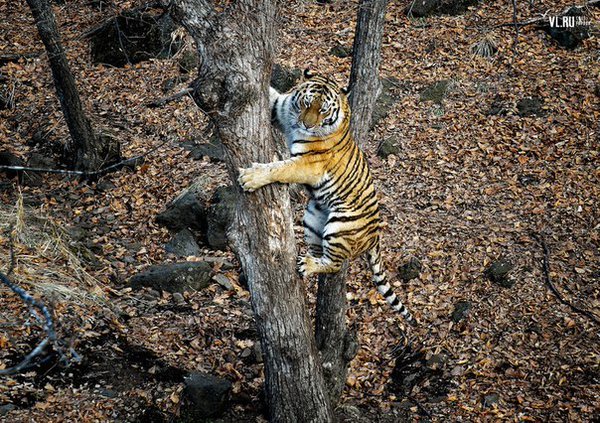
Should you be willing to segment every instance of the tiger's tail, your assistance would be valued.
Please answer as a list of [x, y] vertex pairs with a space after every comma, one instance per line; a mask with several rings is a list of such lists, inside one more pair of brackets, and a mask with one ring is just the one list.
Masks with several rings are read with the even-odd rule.
[[380, 251], [380, 246], [379, 241], [372, 249], [367, 252], [367, 259], [373, 273], [373, 279], [379, 292], [391, 306], [394, 310], [399, 312], [410, 325], [416, 326], [417, 322], [393, 291], [392, 287], [387, 280], [383, 266]]

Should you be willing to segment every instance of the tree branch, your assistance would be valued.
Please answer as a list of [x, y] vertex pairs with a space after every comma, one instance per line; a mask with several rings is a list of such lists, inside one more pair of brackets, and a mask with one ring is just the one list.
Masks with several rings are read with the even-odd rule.
[[600, 326], [600, 320], [592, 313], [586, 310], [581, 309], [565, 299], [554, 285], [550, 277], [550, 265], [549, 267], [550, 254], [549, 249], [544, 239], [541, 234], [531, 232], [532, 238], [538, 242], [542, 247], [544, 256], [543, 257], [542, 268], [543, 270], [545, 283], [561, 303], [567, 306], [577, 313], [581, 314]]
[[119, 170], [123, 167], [130, 165], [136, 166], [141, 159], [154, 152], [171, 140], [168, 139], [144, 153], [103, 168], [95, 171], [79, 171], [58, 169], [38, 168], [19, 166], [8, 166], [0, 165], [0, 171], [5, 170], [21, 171], [39, 173], [44, 173], [61, 174], [69, 176], [80, 176], [84, 178], [90, 178], [102, 176], [116, 170]]
[[175, 94], [158, 99], [151, 102], [147, 104], [147, 107], [152, 108], [162, 107], [168, 103], [179, 99], [193, 92], [193, 88], [189, 87], [182, 90]]
[[[0, 376], [10, 375], [18, 373], [29, 367], [32, 361], [44, 351], [48, 345], [57, 345], [57, 339], [51, 314], [45, 305], [34, 298], [24, 290], [15, 284], [4, 274], [0, 272], [0, 281], [9, 288], [23, 300], [30, 307], [30, 312], [37, 320], [41, 320], [39, 315], [33, 309], [38, 309], [42, 314], [44, 318], [43, 328], [46, 334], [46, 337], [19, 363], [12, 367], [4, 369], [0, 369]], [[61, 353], [61, 361], [67, 359]], [[59, 353], [60, 349], [56, 348]]]

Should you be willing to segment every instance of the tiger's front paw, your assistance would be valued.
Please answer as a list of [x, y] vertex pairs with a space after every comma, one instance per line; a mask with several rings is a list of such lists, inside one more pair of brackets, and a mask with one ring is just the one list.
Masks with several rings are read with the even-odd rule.
[[252, 192], [270, 183], [270, 181], [268, 177], [269, 173], [268, 168], [263, 164], [253, 163], [250, 167], [245, 169], [241, 168], [238, 169], [239, 173], [238, 181], [241, 186], [244, 190], [248, 192]]
[[297, 270], [299, 274], [303, 279], [315, 272], [315, 260], [312, 256], [308, 255], [306, 256], [297, 258]]

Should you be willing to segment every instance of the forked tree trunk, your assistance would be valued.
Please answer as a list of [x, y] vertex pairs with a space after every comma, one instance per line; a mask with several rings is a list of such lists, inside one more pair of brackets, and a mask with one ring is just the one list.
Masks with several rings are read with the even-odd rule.
[[108, 137], [104, 138], [95, 134], [91, 124], [84, 113], [79, 94], [62, 45], [55, 18], [49, 0], [27, 0], [37, 26], [39, 34], [45, 46], [50, 64], [56, 91], [71, 137], [72, 142], [68, 149], [68, 153], [73, 159], [73, 165], [77, 170], [88, 171], [98, 170], [102, 165], [113, 163], [119, 160], [120, 154], [118, 143]]
[[[365, 144], [372, 118], [373, 110], [381, 89], [379, 70], [384, 20], [387, 1], [375, 0], [361, 0], [358, 13], [358, 17], [353, 49], [353, 58], [349, 88], [352, 113], [351, 128], [355, 140], [361, 146]], [[325, 381], [332, 405], [337, 403], [345, 385], [348, 365], [357, 352], [356, 332], [347, 328], [346, 315], [346, 287], [347, 263], [339, 273], [320, 277], [317, 297], [316, 328], [315, 335], [323, 363]]]
[[379, 76], [379, 72], [381, 57], [381, 49], [386, 9], [388, 0], [360, 0], [353, 49], [353, 55], [349, 87], [350, 91], [350, 101], [352, 113], [351, 122], [351, 129], [355, 140], [361, 147], [365, 144], [371, 123], [374, 107], [381, 92], [382, 86]]
[[[306, 307], [304, 288], [295, 271], [297, 253], [292, 225], [292, 209], [286, 187], [274, 183], [249, 195], [240, 191], [235, 221], [230, 236], [247, 278], [258, 331], [265, 356], [266, 397], [272, 422], [330, 422], [334, 418], [325, 388], [321, 367]], [[171, 15], [184, 26], [196, 40], [200, 57], [199, 77], [195, 84], [194, 98], [202, 110], [206, 111], [215, 124], [226, 150], [226, 161], [231, 177], [236, 181], [239, 167], [246, 167], [252, 162], [268, 162], [274, 159], [275, 148], [270, 128], [270, 115], [267, 96], [275, 35], [276, 1], [242, 0], [233, 3], [225, 12], [217, 12], [207, 0], [173, 0], [171, 7]]]

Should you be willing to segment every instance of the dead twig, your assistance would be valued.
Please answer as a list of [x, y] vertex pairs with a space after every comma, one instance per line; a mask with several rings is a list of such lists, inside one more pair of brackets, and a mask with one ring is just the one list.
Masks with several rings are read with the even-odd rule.
[[193, 92], [193, 88], [189, 87], [182, 90], [175, 94], [155, 100], [147, 104], [147, 107], [152, 108], [162, 107], [168, 103], [179, 99]]
[[576, 306], [564, 298], [553, 283], [550, 277], [550, 267], [549, 263], [550, 257], [550, 253], [547, 244], [541, 234], [531, 232], [531, 236], [542, 246], [544, 256], [542, 264], [545, 282], [548, 287], [561, 303], [567, 306], [577, 313], [585, 316], [593, 322], [600, 325], [600, 320], [592, 313], [586, 310], [584, 310]]
[[10, 276], [13, 272], [16, 266], [16, 259], [14, 249], [14, 226], [10, 225], [7, 232], [8, 232], [9, 246], [9, 252], [10, 260], [9, 267], [7, 271], [7, 275]]
[[515, 39], [513, 47], [513, 51], [517, 54], [517, 49], [519, 34], [519, 27], [517, 23], [517, 5], [516, 0], [512, 0], [513, 10], [513, 23], [515, 30]]
[[148, 155], [154, 152], [171, 140], [168, 139], [142, 154], [119, 162], [92, 172], [56, 169], [38, 168], [19, 166], [0, 166], [0, 171], [5, 170], [21, 171], [39, 173], [46, 173], [61, 174], [69, 176], [80, 176], [84, 178], [89, 178], [102, 176], [116, 170], [119, 170], [123, 167], [130, 165], [135, 167], [144, 158]]
[[[45, 305], [34, 298], [24, 290], [15, 284], [5, 275], [0, 272], [0, 281], [9, 288], [16, 294], [29, 306], [31, 314], [38, 320], [42, 320], [35, 309], [39, 310], [44, 318], [43, 328], [46, 334], [46, 337], [19, 363], [12, 367], [4, 369], [0, 369], [0, 376], [13, 375], [21, 372], [29, 367], [34, 359], [43, 353], [48, 345], [57, 346], [57, 340], [51, 313]], [[59, 353], [62, 360], [66, 360], [65, 356], [60, 352], [61, 348], [55, 348]]]

